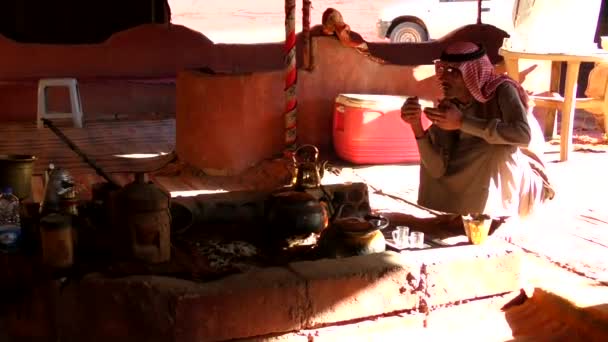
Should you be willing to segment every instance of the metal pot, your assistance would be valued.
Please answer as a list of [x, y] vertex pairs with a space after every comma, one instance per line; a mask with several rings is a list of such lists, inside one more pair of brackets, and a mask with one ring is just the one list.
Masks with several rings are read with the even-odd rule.
[[321, 256], [331, 258], [339, 258], [383, 252], [386, 250], [386, 242], [381, 230], [385, 228], [389, 225], [389, 221], [386, 217], [373, 215], [367, 215], [363, 218], [355, 217], [342, 218], [334, 220], [327, 229], [322, 232], [317, 245], [320, 252]]
[[313, 233], [319, 233], [327, 226], [329, 219], [328, 212], [325, 206], [312, 195], [306, 192], [296, 191], [285, 191], [277, 193], [271, 195], [267, 205], [266, 219], [269, 226], [271, 237], [275, 239], [284, 239], [297, 236], [309, 235]]
[[35, 156], [29, 155], [0, 155], [0, 189], [7, 187], [11, 187], [15, 196], [22, 200], [31, 196], [31, 184], [33, 164], [36, 159]]

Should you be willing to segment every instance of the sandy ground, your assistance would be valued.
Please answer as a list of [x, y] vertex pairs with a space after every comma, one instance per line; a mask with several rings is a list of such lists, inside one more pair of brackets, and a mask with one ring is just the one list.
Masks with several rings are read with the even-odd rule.
[[[172, 12], [172, 23], [183, 25], [203, 33], [214, 42], [225, 43], [247, 43], [281, 41], [284, 39], [285, 31], [284, 22], [285, 18], [284, 5], [284, 0], [257, 0], [253, 1], [237, 0], [169, 0]], [[329, 7], [337, 8], [342, 14], [345, 20], [353, 30], [359, 33], [368, 41], [377, 41], [382, 40], [376, 36], [376, 23], [380, 9], [395, 0], [372, 0], [368, 1], [342, 0], [312, 0], [311, 25], [320, 24], [323, 11]], [[302, 0], [296, 0], [296, 8], [297, 31], [301, 31], [302, 17]]]
[[[222, 43], [247, 43], [281, 41], [284, 39], [284, 22], [285, 18], [284, 7], [284, 0], [168, 0], [172, 10], [172, 21], [203, 33], [215, 42]], [[345, 20], [353, 30], [359, 33], [368, 41], [380, 41], [385, 40], [376, 36], [376, 24], [381, 8], [400, 0], [312, 0], [311, 25], [320, 24], [323, 11], [329, 7], [336, 8], [342, 13]], [[296, 9], [297, 31], [301, 31], [302, 15], [302, 0], [296, 0]], [[608, 22], [602, 22], [600, 32], [608, 33]], [[593, 24], [584, 30], [594, 31]], [[586, 22], [576, 27], [583, 28]], [[560, 30], [561, 26], [553, 29]]]

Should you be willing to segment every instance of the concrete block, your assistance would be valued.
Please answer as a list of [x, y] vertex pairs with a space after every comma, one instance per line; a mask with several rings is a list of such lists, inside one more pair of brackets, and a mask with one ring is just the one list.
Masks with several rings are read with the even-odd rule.
[[423, 273], [426, 277], [426, 304], [429, 308], [440, 305], [478, 298], [496, 295], [519, 290], [524, 286], [522, 278], [522, 260], [523, 252], [515, 246], [499, 241], [491, 241], [482, 245], [472, 245], [424, 250], [415, 252], [415, 260], [424, 265]]
[[419, 286], [420, 272], [420, 265], [409, 261], [401, 255], [391, 252], [386, 252], [366, 256], [362, 256], [340, 259], [327, 259], [293, 263], [288, 266], [306, 281], [307, 287], [307, 319], [304, 327], [309, 328], [321, 325], [375, 316], [398, 311], [413, 309], [417, 307], [421, 293]]
[[[467, 340], [476, 341], [507, 341], [513, 338], [509, 322], [506, 320], [504, 311], [500, 309], [515, 298], [519, 296], [520, 292], [512, 292], [505, 295], [472, 301], [467, 301], [454, 305], [438, 308], [429, 312], [426, 318], [426, 327], [430, 330], [441, 330], [468, 335]], [[456, 338], [452, 340], [460, 340]]]
[[303, 309], [306, 304], [306, 283], [287, 268], [266, 268], [258, 270], [231, 276], [216, 281], [203, 284], [195, 291], [177, 297], [175, 322], [176, 326], [176, 341], [184, 342], [193, 341], [217, 341], [263, 335], [279, 332], [295, 331], [301, 329], [305, 317]]
[[136, 276], [114, 279], [95, 274], [91, 274], [80, 280], [68, 285], [58, 296], [56, 310], [56, 316], [59, 334], [62, 341], [102, 341], [121, 340], [144, 341], [173, 341], [174, 329], [174, 318], [173, 299], [176, 293], [188, 291], [187, 287], [195, 283], [173, 278], [149, 276]]
[[399, 314], [392, 316], [383, 316], [380, 318], [374, 318], [347, 324], [334, 325], [315, 329], [309, 329], [272, 336], [264, 336], [235, 340], [234, 342], [331, 342], [343, 341], [347, 342], [392, 341], [400, 341], [406, 336], [410, 337], [414, 333], [420, 333], [424, 331], [424, 327], [425, 315], [420, 313], [412, 314]]
[[408, 339], [417, 332], [424, 330], [424, 323], [425, 319], [424, 314], [415, 313], [413, 314], [405, 314], [394, 316], [367, 320], [351, 324], [334, 326], [323, 328], [316, 330], [310, 335], [314, 336], [314, 342], [332, 342], [341, 341], [356, 342], [379, 341], [401, 341], [408, 337]]

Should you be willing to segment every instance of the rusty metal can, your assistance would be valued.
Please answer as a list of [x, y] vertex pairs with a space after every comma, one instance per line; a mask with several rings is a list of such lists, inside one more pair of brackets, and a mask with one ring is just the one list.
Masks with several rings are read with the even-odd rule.
[[170, 207], [170, 195], [145, 179], [144, 174], [136, 174], [135, 181], [125, 186], [120, 193], [119, 198], [123, 232], [127, 234], [127, 239], [130, 243], [131, 256], [150, 263], [164, 262], [170, 260], [170, 228], [171, 224]]
[[56, 213], [52, 213], [40, 219], [40, 232], [42, 251], [42, 258], [43, 264], [51, 268], [62, 269], [72, 267], [74, 260], [74, 251], [72, 225], [72, 220], [71, 216]]

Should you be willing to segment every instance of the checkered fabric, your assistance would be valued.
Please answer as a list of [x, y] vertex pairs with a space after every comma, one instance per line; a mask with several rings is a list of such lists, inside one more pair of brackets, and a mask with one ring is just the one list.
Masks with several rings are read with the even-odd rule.
[[[477, 102], [485, 103], [493, 96], [498, 86], [504, 82], [509, 82], [515, 86], [525, 107], [528, 108], [529, 97], [521, 85], [517, 82], [506, 75], [496, 73], [495, 69], [493, 65], [486, 54], [478, 58], [459, 62], [455, 62], [437, 61], [447, 67], [454, 67], [460, 70], [467, 88]], [[468, 54], [479, 51], [480, 46], [471, 42], [457, 42], [450, 45], [446, 48], [445, 52], [451, 55]]]

